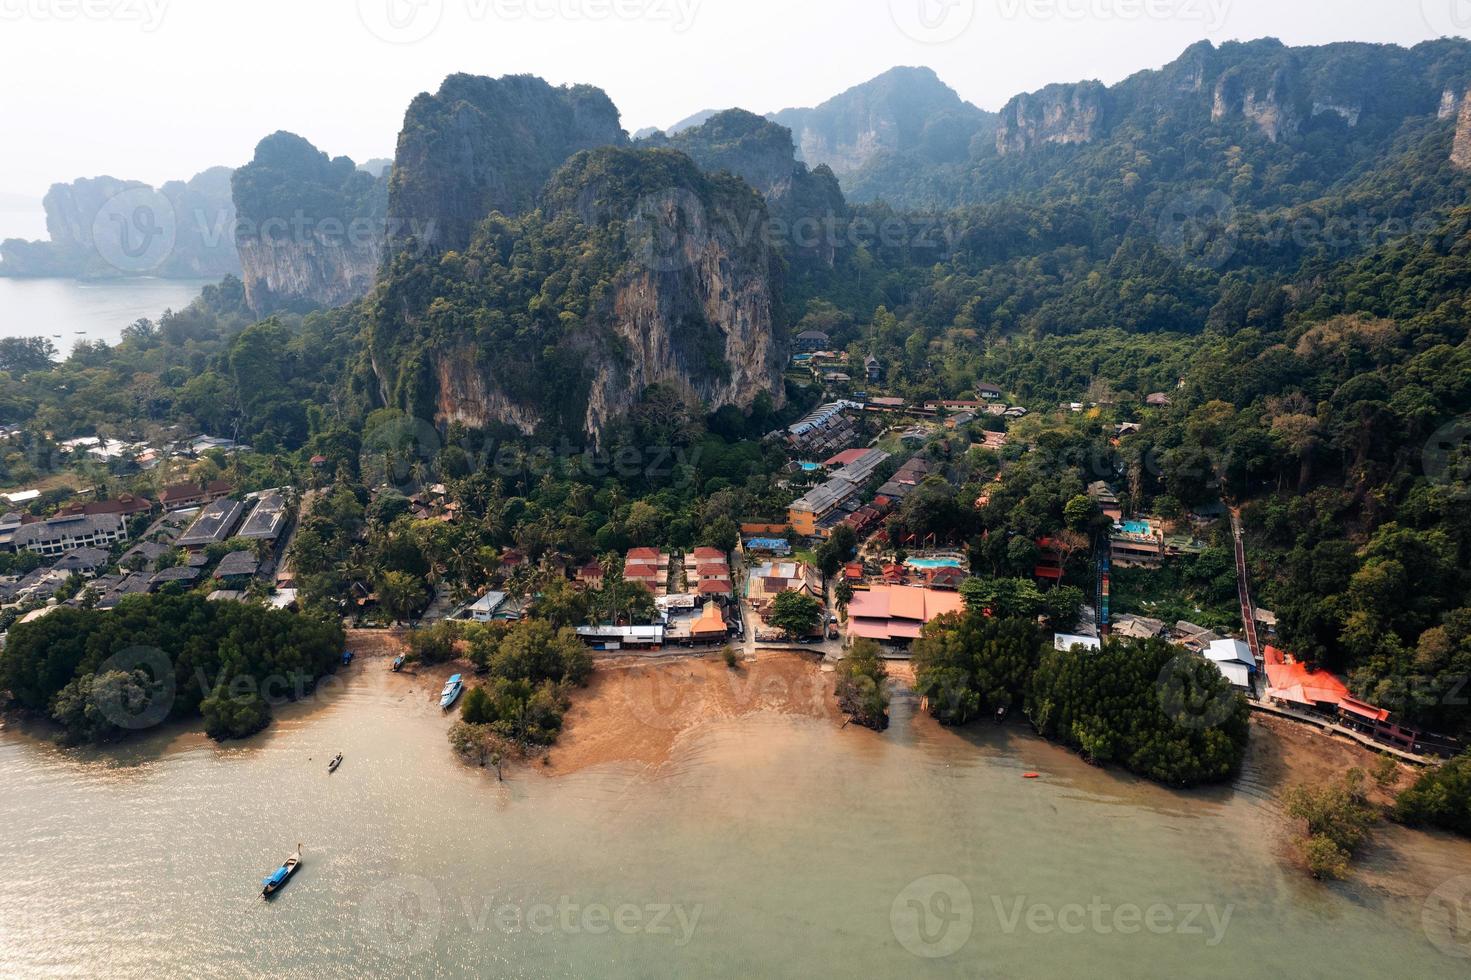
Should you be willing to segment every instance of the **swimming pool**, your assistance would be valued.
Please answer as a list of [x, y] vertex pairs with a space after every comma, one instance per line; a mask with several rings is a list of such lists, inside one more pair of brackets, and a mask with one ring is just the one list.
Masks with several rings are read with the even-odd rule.
[[919, 558], [910, 558], [905, 563], [911, 567], [927, 570], [947, 567], [964, 568], [964, 560], [957, 558], [935, 558], [931, 559]]
[[803, 462], [798, 464], [802, 470], [808, 472], [814, 472], [823, 468], [821, 464], [810, 462]]
[[1150, 536], [1154, 532], [1151, 526], [1148, 522], [1142, 521], [1126, 521], [1122, 526], [1124, 533], [1135, 535]]

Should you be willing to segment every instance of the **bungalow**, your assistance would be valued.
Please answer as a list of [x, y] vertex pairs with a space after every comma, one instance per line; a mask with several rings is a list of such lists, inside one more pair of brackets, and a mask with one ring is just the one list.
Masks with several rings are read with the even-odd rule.
[[976, 393], [982, 399], [988, 401], [995, 401], [1001, 398], [1004, 393], [998, 386], [986, 383], [981, 383], [976, 386]]
[[214, 578], [218, 580], [232, 579], [246, 579], [254, 577], [259, 571], [260, 563], [255, 554], [249, 551], [239, 551], [228, 554], [221, 560], [214, 573]]
[[200, 569], [187, 566], [177, 566], [154, 574], [148, 583], [148, 591], [154, 592], [171, 585], [191, 585], [199, 580], [202, 574]]
[[90, 548], [80, 548], [67, 553], [51, 568], [53, 572], [64, 575], [76, 574], [90, 578], [110, 563], [110, 552], [104, 549]]
[[927, 575], [927, 583], [929, 588], [947, 591], [957, 591], [969, 576], [962, 568], [951, 566], [943, 566], [931, 569]]
[[520, 621], [522, 609], [516, 604], [512, 603], [508, 594], [504, 592], [492, 591], [483, 596], [470, 606], [468, 610], [469, 616], [472, 620], [479, 623]]
[[1146, 399], [1146, 405], [1150, 407], [1160, 408], [1169, 407], [1172, 403], [1171, 398], [1166, 394], [1162, 392], [1158, 392], [1147, 395]]
[[883, 370], [879, 361], [874, 356], [869, 356], [865, 358], [864, 365], [866, 377], [870, 384], [878, 383], [882, 380], [883, 374]]
[[606, 575], [601, 565], [597, 562], [590, 562], [579, 569], [576, 573], [575, 580], [591, 588], [600, 588], [603, 584]]

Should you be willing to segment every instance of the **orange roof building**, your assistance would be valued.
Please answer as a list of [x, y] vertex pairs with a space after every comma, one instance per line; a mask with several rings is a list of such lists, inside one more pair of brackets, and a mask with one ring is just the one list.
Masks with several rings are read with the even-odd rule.
[[1326, 671], [1312, 671], [1276, 647], [1268, 646], [1264, 651], [1268, 681], [1268, 697], [1273, 700], [1310, 708], [1329, 706], [1335, 709], [1351, 698], [1348, 688], [1338, 677]]
[[692, 635], [698, 639], [707, 639], [724, 637], [728, 631], [721, 609], [715, 602], [705, 604], [701, 618], [695, 622], [691, 628]]
[[902, 586], [875, 586], [868, 591], [856, 593], [849, 607], [850, 635], [890, 643], [906, 643], [920, 637], [924, 625], [943, 615], [962, 612], [965, 604], [957, 593]]

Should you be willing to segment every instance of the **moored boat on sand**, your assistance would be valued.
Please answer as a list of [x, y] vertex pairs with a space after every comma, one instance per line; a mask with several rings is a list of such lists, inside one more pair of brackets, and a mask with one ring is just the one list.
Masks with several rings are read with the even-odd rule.
[[442, 692], [440, 705], [445, 712], [452, 708], [463, 692], [463, 676], [457, 674], [450, 678]]

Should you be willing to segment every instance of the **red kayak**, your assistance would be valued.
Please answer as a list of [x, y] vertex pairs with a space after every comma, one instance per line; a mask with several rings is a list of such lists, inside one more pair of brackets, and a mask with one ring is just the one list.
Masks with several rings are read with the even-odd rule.
[[1024, 774], [1024, 778], [1030, 780], [1039, 779], [1040, 777], [1040, 773], [1031, 772]]

